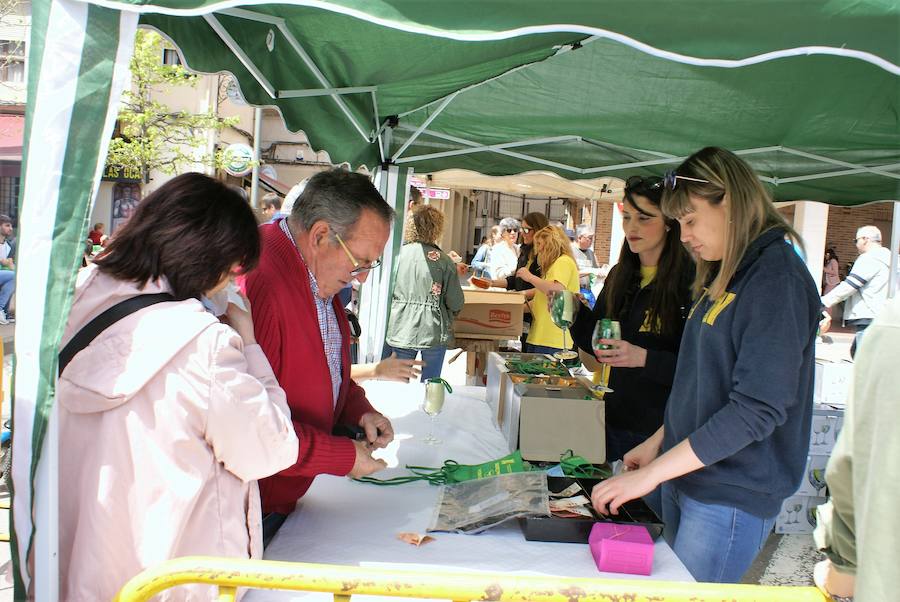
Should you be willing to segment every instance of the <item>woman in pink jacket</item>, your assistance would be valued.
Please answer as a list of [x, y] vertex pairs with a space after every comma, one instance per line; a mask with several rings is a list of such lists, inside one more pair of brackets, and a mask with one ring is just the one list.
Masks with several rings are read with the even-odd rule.
[[[204, 175], [190, 173], [175, 178], [150, 195], [96, 261], [79, 273], [72, 309], [62, 342], [63, 346], [93, 318], [123, 300], [142, 294], [168, 292], [174, 300], [146, 307], [112, 324], [71, 360], [60, 377], [58, 388], [61, 452], [59, 472], [60, 503], [60, 599], [70, 601], [110, 600], [133, 575], [168, 559], [191, 554], [251, 558], [261, 556], [260, 510], [256, 481], [294, 464], [299, 448], [284, 395], [254, 337], [250, 312], [229, 303], [224, 324], [204, 309], [199, 297], [212, 296], [226, 287], [235, 273], [255, 267], [260, 250], [255, 218], [249, 206], [233, 189]], [[159, 596], [163, 600], [214, 600], [214, 587], [185, 585]]]

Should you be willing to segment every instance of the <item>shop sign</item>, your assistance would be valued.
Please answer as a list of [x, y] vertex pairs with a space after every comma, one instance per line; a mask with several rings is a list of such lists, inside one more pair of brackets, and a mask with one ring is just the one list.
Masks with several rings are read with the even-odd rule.
[[421, 189], [423, 197], [428, 199], [445, 200], [450, 200], [450, 189], [429, 188]]
[[107, 164], [104, 169], [101, 179], [105, 181], [138, 182], [142, 180], [140, 167]]
[[248, 145], [239, 143], [229, 145], [225, 150], [224, 157], [224, 168], [226, 172], [233, 176], [241, 177], [247, 175], [252, 171], [253, 158], [253, 151]]

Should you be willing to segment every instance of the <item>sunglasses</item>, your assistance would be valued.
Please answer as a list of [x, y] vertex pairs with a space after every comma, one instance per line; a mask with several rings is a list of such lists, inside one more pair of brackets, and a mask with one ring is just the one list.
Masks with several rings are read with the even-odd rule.
[[504, 228], [504, 232], [508, 232], [506, 233], [512, 232], [517, 233], [518, 231], [518, 229], [514, 228]]
[[527, 234], [533, 231], [533, 228], [527, 227], [523, 227], [522, 230], [523, 233]]
[[689, 181], [703, 183], [710, 183], [709, 180], [690, 177], [678, 175], [674, 169], [665, 174], [661, 182], [662, 186], [669, 190], [675, 190], [678, 179]]
[[346, 254], [354, 268], [350, 273], [353, 276], [359, 275], [367, 272], [381, 265], [382, 261], [382, 258], [377, 259], [367, 266], [361, 266], [359, 261], [354, 257], [345, 243], [337, 232], [334, 232], [334, 236]]

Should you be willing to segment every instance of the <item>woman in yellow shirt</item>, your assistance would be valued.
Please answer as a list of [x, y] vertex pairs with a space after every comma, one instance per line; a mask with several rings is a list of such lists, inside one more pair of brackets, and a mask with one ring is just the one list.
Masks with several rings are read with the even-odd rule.
[[[570, 240], [560, 228], [553, 226], [546, 226], [534, 234], [534, 249], [543, 277], [534, 276], [527, 267], [520, 268], [516, 274], [518, 278], [533, 285], [536, 292], [530, 304], [533, 319], [531, 328], [523, 350], [528, 353], [553, 353], [563, 348], [563, 332], [552, 321], [548, 308], [548, 294], [552, 291], [568, 290], [573, 293], [579, 293], [579, 278], [577, 265], [572, 255]], [[572, 340], [567, 333], [566, 339], [570, 345]]]

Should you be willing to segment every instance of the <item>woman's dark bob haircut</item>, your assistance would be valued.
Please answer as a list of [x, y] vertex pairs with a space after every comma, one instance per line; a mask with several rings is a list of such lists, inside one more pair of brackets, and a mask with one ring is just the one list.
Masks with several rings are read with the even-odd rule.
[[242, 272], [249, 272], [259, 263], [260, 241], [255, 217], [247, 202], [227, 184], [198, 173], [186, 173], [172, 179], [144, 199], [126, 225], [115, 233], [107, 248], [95, 261], [101, 271], [118, 279], [137, 282], [140, 286], [163, 277], [167, 279], [176, 298], [180, 300], [199, 296], [216, 286], [235, 264], [239, 264]]

